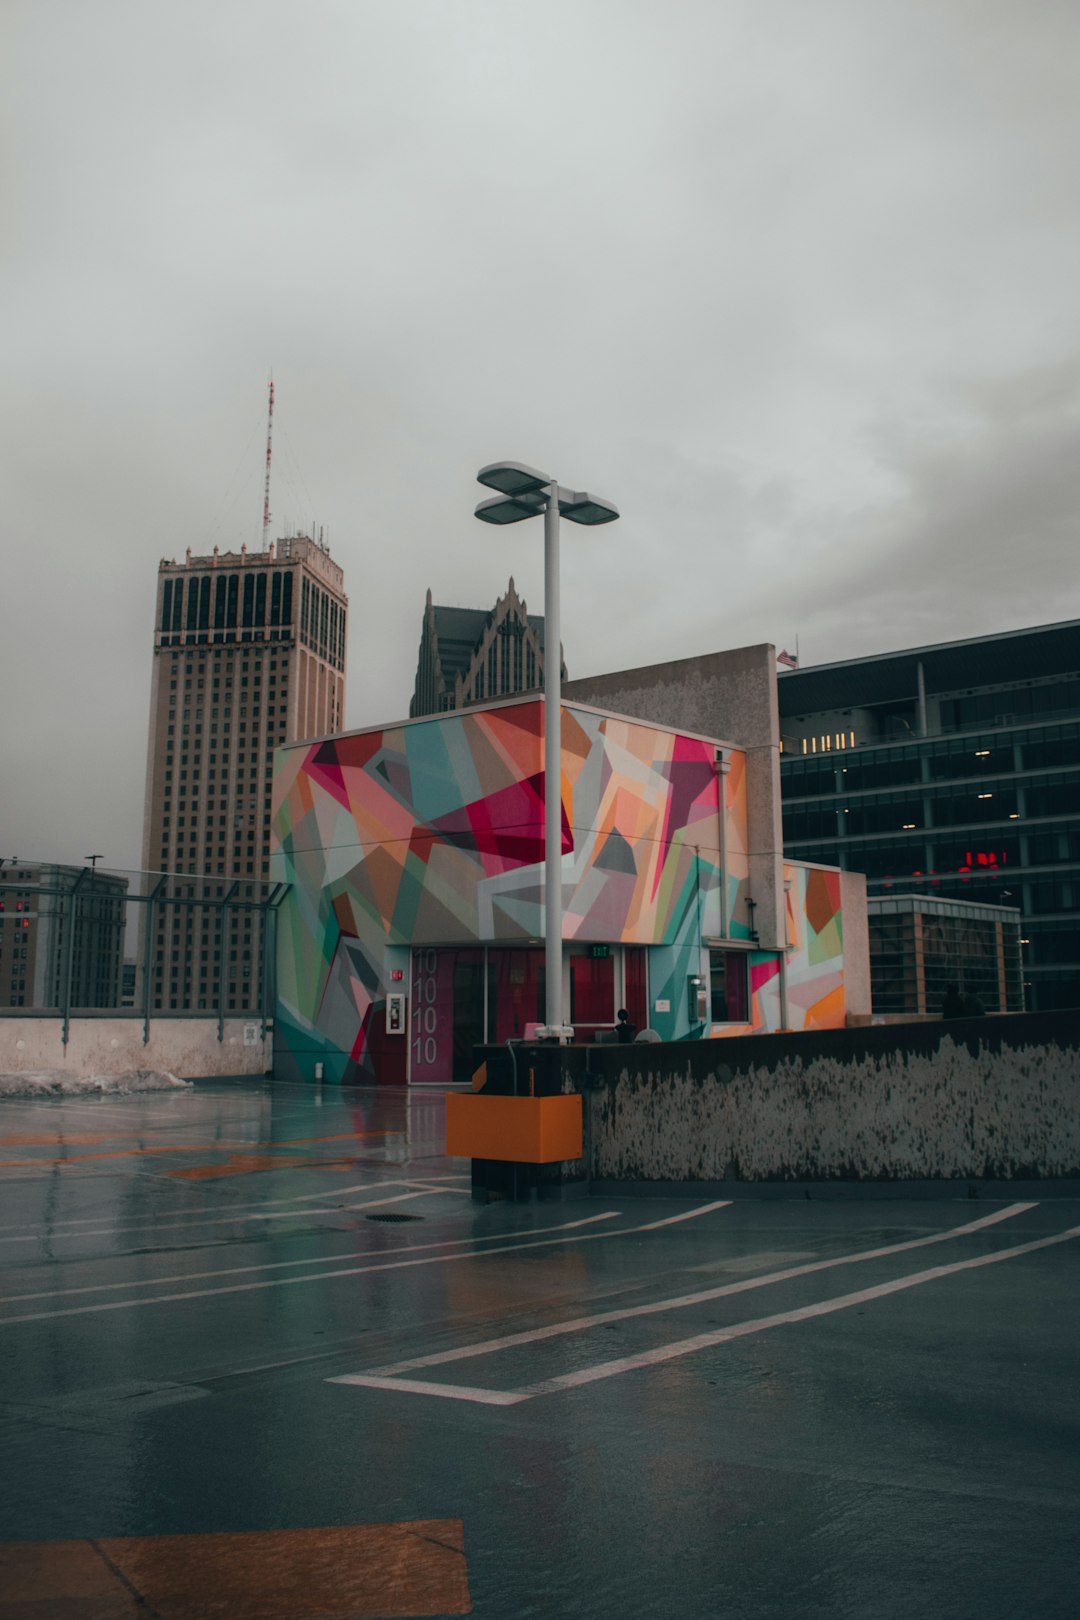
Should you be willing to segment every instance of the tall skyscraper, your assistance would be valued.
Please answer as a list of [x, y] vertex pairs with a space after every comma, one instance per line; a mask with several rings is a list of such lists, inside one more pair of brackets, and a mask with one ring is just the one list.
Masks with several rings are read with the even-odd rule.
[[[148, 873], [188, 874], [218, 880], [202, 898], [220, 902], [219, 887], [267, 880], [269, 871], [270, 799], [274, 748], [287, 741], [340, 729], [343, 725], [347, 611], [342, 572], [320, 540], [297, 534], [261, 550], [193, 555], [189, 548], [184, 562], [160, 561], [156, 608], [142, 865]], [[244, 939], [244, 918], [234, 913], [227, 938], [213, 932], [209, 907], [174, 908], [167, 929], [161, 923], [150, 950], [151, 1006], [179, 1010], [243, 1009], [251, 1001], [247, 986], [260, 978], [259, 943]]]
[[429, 589], [427, 593], [413, 697], [409, 709], [410, 719], [460, 709], [472, 704], [543, 688], [544, 680], [544, 618], [529, 614], [510, 577], [508, 589], [491, 610], [435, 606]]

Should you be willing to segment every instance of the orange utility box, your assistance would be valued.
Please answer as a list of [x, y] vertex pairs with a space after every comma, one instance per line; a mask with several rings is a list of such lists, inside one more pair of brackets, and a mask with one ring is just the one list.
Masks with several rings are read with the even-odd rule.
[[538, 1164], [578, 1159], [582, 1156], [582, 1098], [577, 1094], [540, 1097], [448, 1093], [446, 1097], [446, 1154], [453, 1156]]

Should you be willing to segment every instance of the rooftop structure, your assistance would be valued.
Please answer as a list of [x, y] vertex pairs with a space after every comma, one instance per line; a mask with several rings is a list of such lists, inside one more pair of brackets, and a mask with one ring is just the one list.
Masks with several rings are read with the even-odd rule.
[[[287, 747], [276, 761], [273, 875], [290, 885], [280, 908], [275, 1074], [286, 1077], [369, 1083], [445, 1083], [469, 1078], [474, 1044], [527, 1036], [545, 1019], [545, 794], [543, 702], [527, 696]], [[771, 802], [759, 793], [745, 748], [675, 727], [566, 700], [562, 711], [562, 999], [579, 1042], [613, 1037], [619, 1007], [662, 1039], [694, 1039], [740, 1032], [837, 1027], [870, 1009], [864, 885], [860, 876], [786, 861], [771, 845]], [[758, 925], [757, 880], [780, 897], [780, 936]]]

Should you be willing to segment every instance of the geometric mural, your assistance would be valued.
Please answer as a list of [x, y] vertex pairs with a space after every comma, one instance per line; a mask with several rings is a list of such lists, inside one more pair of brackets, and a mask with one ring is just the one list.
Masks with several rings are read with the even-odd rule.
[[[534, 697], [285, 748], [276, 755], [273, 820], [275, 875], [292, 885], [278, 913], [278, 1043], [287, 1055], [330, 1058], [327, 1074], [353, 1080], [376, 1077], [391, 972], [408, 983], [409, 950], [421, 946], [525, 944], [543, 937], [544, 811], [543, 702]], [[687, 974], [699, 971], [702, 940], [721, 935], [721, 881], [725, 882], [726, 916], [745, 915], [749, 841], [744, 753], [727, 748], [727, 775], [718, 774], [713, 742], [567, 703], [562, 708], [562, 892], [565, 939], [649, 947], [651, 997], [663, 1000], [669, 983], [673, 1010], [664, 1038], [678, 1035]], [[789, 1009], [797, 992], [803, 1022], [831, 995], [841, 945], [838, 878], [821, 871], [808, 889], [794, 866], [791, 927], [805, 955], [789, 966]], [[721, 782], [724, 789], [724, 835], [719, 826]], [[746, 937], [745, 927], [731, 925], [731, 937]]]
[[785, 956], [787, 1024], [783, 1024], [780, 990], [780, 960], [773, 953], [754, 953], [750, 966], [754, 1004], [753, 1029], [768, 1033], [785, 1027], [794, 1030], [842, 1027], [845, 1019], [843, 924], [839, 871], [785, 861], [784, 868], [789, 949]]

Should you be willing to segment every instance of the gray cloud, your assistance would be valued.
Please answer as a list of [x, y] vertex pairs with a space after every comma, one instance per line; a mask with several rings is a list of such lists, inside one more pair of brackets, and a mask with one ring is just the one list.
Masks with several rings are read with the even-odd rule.
[[1075, 520], [1078, 225], [1075, 203], [1080, 15], [1069, 0], [825, 0], [811, 7], [780, 0], [604, 0], [278, 3], [149, 7], [140, 0], [54, 0], [5, 12], [3, 210], [5, 586], [0, 602], [0, 654], [8, 697], [1, 851], [135, 862], [139, 846], [153, 594], [158, 557], [259, 538], [265, 372], [279, 384], [273, 497], [276, 525], [325, 523], [352, 596], [347, 719], [357, 725], [401, 716], [410, 694], [425, 587], [443, 602], [491, 603], [512, 572], [534, 611], [543, 607], [539, 526], [494, 534], [473, 521], [476, 466], [505, 454], [614, 498], [624, 513], [616, 528], [563, 539], [564, 637], [572, 674], [800, 632], [804, 653], [818, 660], [1077, 613], [1068, 561]]
[[804, 650], [812, 661], [1080, 616], [1080, 592], [1074, 566], [1080, 508], [1080, 353], [1075, 358], [991, 382], [957, 388], [954, 402], [958, 419], [946, 430], [941, 423], [881, 422], [870, 437], [898, 492], [887, 502], [841, 519], [832, 541], [811, 571], [801, 570], [779, 592], [794, 607], [793, 622], [811, 626]]

